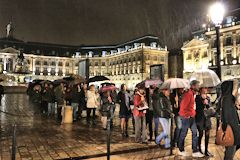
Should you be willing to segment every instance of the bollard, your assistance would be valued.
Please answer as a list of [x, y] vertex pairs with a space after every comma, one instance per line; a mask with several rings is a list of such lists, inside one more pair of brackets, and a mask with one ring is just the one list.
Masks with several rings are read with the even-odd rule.
[[173, 155], [173, 143], [172, 145], [173, 137], [173, 119], [171, 116], [171, 121], [170, 126], [171, 124], [170, 129], [170, 145], [171, 143], [170, 151], [170, 155]]
[[12, 160], [16, 160], [16, 124], [13, 125], [13, 129], [12, 142]]
[[110, 145], [111, 131], [110, 126], [111, 128], [110, 124], [111, 126], [111, 118], [108, 118], [107, 121], [107, 160], [110, 160]]

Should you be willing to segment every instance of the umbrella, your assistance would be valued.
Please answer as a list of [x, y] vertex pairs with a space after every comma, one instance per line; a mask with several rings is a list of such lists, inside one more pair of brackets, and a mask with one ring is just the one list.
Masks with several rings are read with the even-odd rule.
[[53, 82], [49, 80], [43, 80], [45, 81], [41, 81], [40, 84], [43, 84], [48, 83], [48, 84]]
[[70, 81], [72, 81], [76, 78], [69, 76], [68, 77], [64, 77], [63, 80]]
[[222, 82], [220, 80], [219, 78], [215, 72], [209, 69], [203, 69], [201, 70], [200, 70], [193, 72], [192, 77], [191, 75], [190, 80], [198, 80], [200, 82], [200, 86], [202, 87], [206, 87], [210, 88], [211, 87], [215, 87]]
[[101, 88], [102, 93], [103, 92], [106, 91], [110, 91], [118, 89], [117, 87], [113, 86], [105, 86]]
[[105, 86], [109, 86], [114, 85], [115, 87], [115, 84], [114, 83], [106, 82], [105, 82], [100, 84], [102, 85], [100, 86], [104, 87]]
[[40, 83], [44, 81], [45, 80], [39, 79], [35, 79], [31, 82], [36, 83]]
[[59, 80], [55, 80], [53, 83], [57, 85], [61, 83], [67, 83], [67, 81], [63, 79], [57, 79]]
[[136, 85], [137, 88], [148, 88], [153, 85], [158, 86], [162, 84], [163, 82], [160, 80], [156, 80], [148, 79], [150, 80], [145, 80], [141, 82]]
[[94, 77], [93, 77], [89, 79], [89, 83], [93, 82], [104, 81], [110, 80], [110, 79], [104, 76], [96, 76]]
[[171, 78], [169, 79], [164, 82], [163, 83], [160, 88], [161, 89], [172, 89], [183, 88], [187, 88], [191, 87], [189, 85], [189, 81], [185, 79], [179, 78]]
[[69, 83], [73, 85], [84, 83], [82, 82], [86, 82], [85, 81], [84, 79], [74, 79], [74, 80]]

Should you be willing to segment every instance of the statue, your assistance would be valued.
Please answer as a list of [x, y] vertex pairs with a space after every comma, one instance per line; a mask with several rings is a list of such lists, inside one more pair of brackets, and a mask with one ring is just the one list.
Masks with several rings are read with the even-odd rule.
[[10, 23], [6, 26], [6, 36], [9, 37], [12, 35], [13, 28], [12, 27], [12, 22], [8, 22]]
[[20, 51], [18, 57], [18, 58], [22, 64], [23, 60], [24, 62], [24, 56], [22, 52], [23, 51]]
[[25, 59], [22, 51], [20, 51], [17, 57], [15, 68], [15, 72], [20, 73], [27, 73], [29, 71], [28, 68], [28, 64], [26, 59]]

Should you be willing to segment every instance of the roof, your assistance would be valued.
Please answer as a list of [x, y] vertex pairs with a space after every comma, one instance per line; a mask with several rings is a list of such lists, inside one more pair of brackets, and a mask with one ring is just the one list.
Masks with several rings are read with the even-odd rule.
[[208, 41], [203, 40], [200, 40], [195, 38], [193, 39], [185, 44], [185, 45], [180, 49], [185, 50], [192, 48], [190, 49], [194, 48], [197, 48], [202, 46], [206, 46], [210, 45], [206, 42]]

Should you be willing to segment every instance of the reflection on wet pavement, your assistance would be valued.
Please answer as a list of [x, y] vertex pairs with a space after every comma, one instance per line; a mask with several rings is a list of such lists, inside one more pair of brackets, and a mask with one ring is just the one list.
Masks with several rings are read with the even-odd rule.
[[[63, 159], [73, 157], [78, 157], [78, 159], [87, 159], [91, 158], [97, 160], [102, 159], [106, 160], [106, 131], [102, 130], [99, 119], [96, 127], [87, 127], [85, 118], [73, 124], [58, 125], [54, 118], [47, 118], [39, 114], [34, 114], [33, 105], [29, 102], [27, 94], [8, 94], [3, 97], [1, 107], [0, 105], [0, 110], [7, 113], [0, 113], [0, 134], [0, 160], [6, 160], [11, 159], [11, 127], [15, 122], [17, 125], [17, 159], [34, 159], [39, 160]], [[115, 126], [112, 134], [111, 147], [112, 159], [121, 159], [119, 160], [128, 159], [161, 159], [162, 156], [165, 159], [182, 159], [181, 157], [175, 156], [169, 156], [169, 150], [161, 149], [153, 143], [146, 145], [134, 143], [134, 135], [132, 134], [132, 127], [130, 127], [130, 138], [122, 138], [120, 132], [119, 121], [117, 114], [114, 120]], [[215, 156], [208, 159], [223, 159], [224, 148], [220, 146], [216, 146], [214, 143], [214, 138], [215, 134], [213, 129], [211, 133], [210, 150]], [[191, 135], [189, 131], [186, 141], [186, 150], [191, 151]], [[240, 153], [237, 153], [236, 158], [240, 158]], [[191, 157], [186, 159], [192, 159]]]
[[[87, 128], [84, 117], [82, 121], [72, 124], [59, 125], [54, 118], [47, 118], [41, 115], [34, 114], [33, 106], [29, 101], [27, 96], [23, 94], [8, 94], [3, 97], [2, 101], [1, 110], [7, 113], [1, 113], [1, 132], [3, 137], [1, 139], [1, 155], [2, 159], [9, 158], [10, 156], [10, 149], [11, 141], [10, 137], [11, 133], [11, 125], [15, 123], [17, 124], [17, 158], [52, 159], [57, 159], [73, 157], [81, 157], [83, 158], [101, 156], [105, 155], [106, 151], [106, 131], [102, 130], [100, 122], [98, 123], [96, 127]], [[135, 144], [133, 134], [127, 139], [123, 139], [120, 134], [120, 130], [117, 125], [112, 133], [112, 144], [111, 148], [112, 152], [122, 153], [120, 151], [142, 148], [147, 148], [151, 146], [157, 147], [153, 144], [148, 145], [150, 146], [139, 144]], [[118, 124], [118, 120], [116, 117], [115, 123]]]

